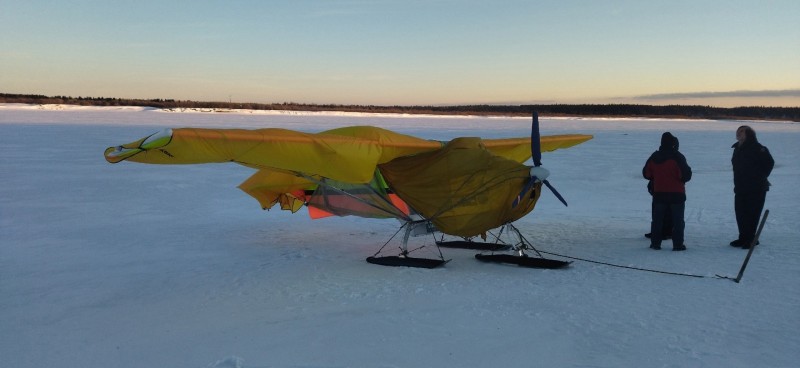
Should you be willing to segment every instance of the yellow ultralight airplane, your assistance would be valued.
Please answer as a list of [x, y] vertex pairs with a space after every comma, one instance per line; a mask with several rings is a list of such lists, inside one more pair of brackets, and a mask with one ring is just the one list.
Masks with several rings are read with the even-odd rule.
[[[437, 246], [460, 246], [469, 248], [496, 251], [511, 249], [519, 254], [479, 254], [475, 257], [484, 261], [509, 263], [530, 267], [556, 268], [566, 266], [569, 262], [527, 256], [525, 250], [535, 250], [512, 223], [533, 210], [544, 184], [566, 205], [563, 199], [547, 180], [549, 172], [541, 166], [541, 153], [580, 144], [591, 139], [590, 135], [558, 135], [539, 137], [538, 115], [534, 112], [531, 137], [498, 139], [464, 137], [445, 142], [427, 140], [371, 126], [344, 127], [314, 134], [273, 128], [251, 130], [183, 128], [167, 129], [130, 143], [107, 148], [103, 154], [110, 164], [125, 161], [155, 164], [192, 164], [232, 162], [258, 170], [238, 187], [253, 197], [267, 210], [279, 203], [281, 209], [295, 212], [306, 206], [312, 218], [352, 215], [371, 218], [395, 218], [401, 221], [405, 233], [399, 256], [379, 256], [383, 247], [367, 262], [384, 265], [434, 268], [447, 262], [439, 249], [439, 259], [410, 257], [408, 247], [409, 236], [434, 231], [463, 238], [463, 241], [436, 241]], [[498, 234], [494, 243], [473, 242], [472, 238], [479, 236], [486, 240], [486, 233], [498, 228], [515, 233], [520, 241], [512, 245], [502, 243]], [[533, 168], [523, 164], [533, 157]]]

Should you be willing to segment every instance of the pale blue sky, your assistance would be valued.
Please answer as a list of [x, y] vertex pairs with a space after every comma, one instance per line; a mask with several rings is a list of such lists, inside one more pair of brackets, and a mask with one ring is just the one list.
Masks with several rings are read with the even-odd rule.
[[79, 96], [249, 102], [287, 102], [384, 105], [502, 103], [617, 103], [800, 106], [800, 1], [673, 0], [663, 1], [457, 1], [453, 0], [351, 1], [238, 1], [234, 0], [152, 1], [75, 0], [71, 1], [0, 0], [0, 92]]

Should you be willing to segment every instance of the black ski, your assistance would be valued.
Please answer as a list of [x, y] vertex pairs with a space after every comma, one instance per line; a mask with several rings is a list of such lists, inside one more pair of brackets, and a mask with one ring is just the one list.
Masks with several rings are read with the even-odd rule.
[[423, 268], [435, 268], [443, 265], [450, 260], [431, 259], [425, 258], [417, 258], [401, 256], [385, 256], [383, 257], [369, 257], [365, 260], [369, 263], [387, 266]]
[[503, 263], [514, 264], [523, 267], [538, 268], [553, 269], [562, 268], [568, 266], [571, 262], [562, 261], [549, 259], [523, 256], [517, 256], [506, 254], [488, 255], [480, 254], [476, 254], [474, 258], [486, 262]]
[[476, 242], [464, 240], [462, 241], [436, 241], [436, 245], [440, 247], [451, 248], [468, 249], [472, 250], [495, 251], [507, 250], [511, 248], [511, 246], [507, 244], [498, 243], [494, 243]]

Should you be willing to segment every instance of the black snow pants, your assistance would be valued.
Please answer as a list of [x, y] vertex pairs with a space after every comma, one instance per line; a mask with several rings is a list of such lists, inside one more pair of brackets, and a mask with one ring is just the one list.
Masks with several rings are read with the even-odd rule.
[[651, 237], [651, 245], [660, 246], [664, 236], [663, 232], [665, 215], [669, 212], [670, 217], [672, 221], [672, 239], [673, 247], [679, 247], [684, 245], [684, 232], [685, 224], [684, 220], [685, 202], [672, 203], [654, 202], [652, 204]]
[[735, 194], [735, 214], [739, 232], [738, 239], [742, 244], [750, 245], [755, 235], [760, 217], [762, 211], [765, 203], [766, 191], [756, 191], [758, 192], [740, 193]]

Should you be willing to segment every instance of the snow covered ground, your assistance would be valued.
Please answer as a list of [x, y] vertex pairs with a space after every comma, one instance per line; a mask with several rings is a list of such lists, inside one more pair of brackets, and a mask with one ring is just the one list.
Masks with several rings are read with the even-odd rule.
[[[9, 367], [754, 367], [796, 367], [800, 358], [800, 191], [800, 123], [778, 122], [542, 118], [542, 134], [588, 133], [596, 138], [577, 147], [543, 155], [553, 183], [570, 203], [566, 208], [546, 192], [534, 212], [516, 224], [540, 250], [606, 263], [701, 276], [678, 276], [576, 261], [567, 269], [545, 270], [479, 263], [470, 250], [442, 249], [449, 263], [441, 269], [393, 268], [364, 262], [398, 230], [398, 222], [347, 217], [311, 221], [304, 212], [262, 211], [257, 202], [236, 188], [252, 171], [236, 165], [158, 166], [129, 163], [107, 164], [101, 154], [106, 147], [132, 141], [166, 127], [279, 127], [312, 132], [347, 125], [375, 125], [430, 139], [447, 139], [459, 136], [512, 137], [528, 135], [530, 119], [460, 117], [450, 118], [353, 114], [281, 114], [165, 112], [138, 108], [43, 109], [24, 105], [0, 105], [0, 366]], [[736, 276], [747, 252], [727, 245], [736, 236], [730, 158], [735, 128], [744, 123], [751, 124], [776, 159], [766, 206], [771, 211], [766, 227], [740, 284], [714, 275]], [[650, 198], [640, 173], [645, 160], [656, 149], [663, 131], [675, 133], [695, 174], [688, 186], [686, 252], [648, 250]], [[417, 245], [431, 244], [432, 238], [412, 238]]]

